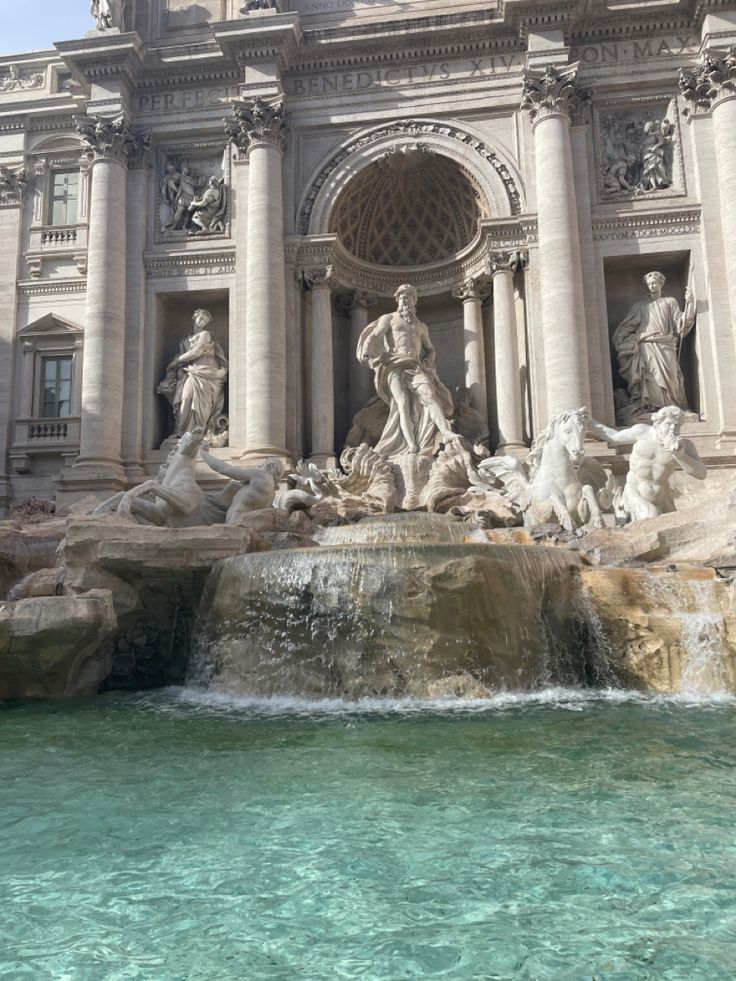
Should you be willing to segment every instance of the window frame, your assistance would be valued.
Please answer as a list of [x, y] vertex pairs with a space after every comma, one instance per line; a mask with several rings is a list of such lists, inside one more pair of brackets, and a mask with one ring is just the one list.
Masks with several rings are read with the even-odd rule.
[[[83, 187], [82, 176], [79, 166], [71, 167], [50, 167], [47, 185], [47, 199], [45, 211], [45, 226], [51, 228], [59, 228], [79, 225], [80, 213], [80, 204]], [[73, 219], [70, 221], [68, 195], [66, 191], [64, 197], [64, 221], [54, 222], [54, 210], [57, 199], [55, 195], [56, 179], [61, 175], [73, 175], [77, 177], [75, 206]]]
[[[74, 370], [74, 357], [73, 352], [40, 351], [39, 355], [37, 393], [37, 408], [36, 417], [46, 419], [69, 419], [73, 414]], [[46, 365], [50, 362], [56, 362], [56, 376], [55, 380], [56, 394], [54, 405], [57, 413], [47, 416], [44, 411], [47, 404], [45, 395], [46, 389]], [[67, 404], [67, 411], [64, 415], [59, 413], [60, 404], [59, 391], [62, 382], [68, 382], [69, 387], [68, 398], [64, 400]], [[69, 363], [69, 379], [60, 379], [60, 365], [61, 361]]]

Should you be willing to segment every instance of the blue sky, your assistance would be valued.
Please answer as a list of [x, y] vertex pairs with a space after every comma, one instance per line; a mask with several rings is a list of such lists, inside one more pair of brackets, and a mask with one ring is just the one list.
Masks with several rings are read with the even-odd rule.
[[22, 52], [33, 49], [47, 49], [52, 47], [54, 41], [80, 38], [95, 26], [90, 14], [90, 0], [0, 0], [1, 19], [0, 36], [0, 55]]

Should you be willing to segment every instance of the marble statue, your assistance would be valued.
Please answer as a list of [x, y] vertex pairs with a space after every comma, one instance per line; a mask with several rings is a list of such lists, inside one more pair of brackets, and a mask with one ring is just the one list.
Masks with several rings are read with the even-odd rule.
[[118, 493], [96, 507], [95, 514], [114, 513], [119, 517], [136, 519], [147, 524], [177, 528], [224, 523], [228, 508], [213, 495], [207, 494], [197, 483], [195, 477], [196, 459], [205, 436], [203, 428], [196, 428], [184, 434], [155, 479], [147, 480], [128, 491]]
[[396, 291], [397, 311], [383, 316], [366, 327], [359, 338], [356, 355], [359, 361], [373, 369], [376, 392], [389, 405], [389, 416], [375, 450], [381, 456], [390, 457], [406, 454], [433, 454], [439, 440], [455, 439], [451, 421], [453, 402], [451, 394], [438, 377], [435, 365], [435, 352], [427, 327], [416, 315], [417, 291], [412, 285], [403, 285]]
[[307, 510], [326, 498], [330, 492], [334, 492], [335, 488], [327, 474], [323, 472], [313, 463], [300, 459], [297, 463], [295, 470], [287, 475], [288, 489], [278, 494], [274, 502], [274, 506], [290, 513], [297, 510]]
[[113, 19], [113, 12], [111, 0], [92, 0], [90, 10], [92, 16], [96, 22], [96, 29], [99, 31], [111, 30], [114, 26]]
[[512, 500], [523, 515], [525, 525], [531, 527], [556, 520], [568, 532], [590, 522], [595, 527], [603, 527], [604, 522], [598, 496], [607, 483], [608, 475], [598, 463], [585, 455], [584, 440], [590, 421], [588, 409], [580, 408], [573, 410], [564, 410], [554, 415], [545, 429], [535, 438], [525, 464], [515, 458], [508, 456], [486, 458], [478, 464], [480, 476], [500, 482], [504, 493]]
[[211, 312], [198, 308], [193, 315], [194, 332], [181, 343], [179, 355], [168, 365], [166, 375], [156, 390], [171, 402], [175, 418], [174, 435], [180, 435], [187, 431], [200, 428], [207, 433], [216, 432], [220, 429], [224, 403], [224, 386], [228, 376], [228, 362], [220, 345], [207, 329], [212, 320]]
[[270, 459], [258, 467], [240, 467], [218, 459], [202, 447], [199, 454], [210, 469], [230, 479], [227, 485], [217, 496], [218, 502], [227, 507], [225, 523], [229, 525], [238, 525], [244, 514], [273, 507], [277, 488], [285, 470], [283, 461], [276, 458]]
[[706, 477], [707, 470], [692, 442], [679, 434], [685, 415], [679, 407], [668, 405], [651, 415], [652, 424], [639, 423], [622, 430], [616, 430], [588, 418], [587, 427], [589, 432], [605, 440], [612, 446], [632, 446], [629, 468], [622, 493], [614, 498], [614, 508], [632, 522], [676, 511], [669, 483], [670, 476], [679, 468], [692, 477], [701, 480]]
[[646, 274], [644, 282], [649, 292], [649, 298], [633, 305], [625, 317], [613, 331], [612, 342], [618, 358], [620, 372], [626, 384], [629, 401], [628, 418], [624, 415], [620, 421], [629, 421], [639, 415], [670, 404], [687, 410], [687, 401], [679, 358], [682, 339], [690, 332], [695, 320], [695, 298], [691, 289], [685, 289], [685, 306], [682, 312], [675, 298], [661, 296], [665, 278], [662, 273], [654, 271]]
[[208, 179], [206, 190], [200, 199], [194, 198], [189, 206], [190, 222], [189, 234], [225, 232], [225, 216], [227, 201], [224, 179], [213, 176]]
[[[216, 459], [205, 447], [205, 432], [200, 426], [183, 435], [160, 469], [156, 479], [148, 480], [125, 492], [120, 492], [99, 505], [94, 514], [113, 513], [122, 518], [131, 518], [142, 523], [164, 527], [181, 528], [217, 524], [237, 525], [245, 513], [272, 507], [279, 481], [284, 471], [284, 465], [280, 460], [270, 459], [260, 467], [244, 468]], [[212, 471], [230, 478], [224, 488], [216, 492], [205, 492], [196, 481], [196, 466], [198, 454]]]

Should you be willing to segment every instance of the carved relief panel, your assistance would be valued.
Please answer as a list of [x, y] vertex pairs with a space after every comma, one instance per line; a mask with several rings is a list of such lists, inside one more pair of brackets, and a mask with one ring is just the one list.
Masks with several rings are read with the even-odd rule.
[[222, 140], [159, 147], [157, 153], [156, 180], [155, 239], [158, 243], [199, 237], [208, 239], [228, 237], [230, 232], [230, 149]]
[[686, 193], [678, 117], [675, 100], [657, 97], [598, 105], [595, 114], [595, 138], [598, 196], [599, 201], [609, 203], [624, 200], [682, 195]]

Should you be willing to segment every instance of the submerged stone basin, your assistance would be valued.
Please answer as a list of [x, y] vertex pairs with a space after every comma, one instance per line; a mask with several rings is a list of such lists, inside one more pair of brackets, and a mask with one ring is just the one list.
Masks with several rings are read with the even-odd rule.
[[[326, 539], [352, 536], [360, 541], [387, 535], [392, 544], [343, 544], [235, 557], [218, 563], [206, 586], [196, 638], [198, 675], [216, 688], [242, 693], [364, 696], [374, 694], [423, 696], [447, 693], [470, 694], [493, 688], [523, 689], [551, 683], [574, 684], [590, 680], [579, 599], [579, 559], [572, 553], [539, 547], [467, 542], [464, 525], [430, 515], [408, 515], [368, 521], [331, 530]], [[460, 542], [406, 541], [411, 537], [455, 538], [459, 530]]]

